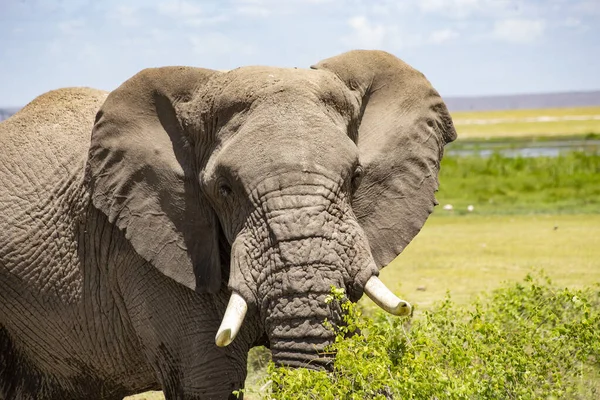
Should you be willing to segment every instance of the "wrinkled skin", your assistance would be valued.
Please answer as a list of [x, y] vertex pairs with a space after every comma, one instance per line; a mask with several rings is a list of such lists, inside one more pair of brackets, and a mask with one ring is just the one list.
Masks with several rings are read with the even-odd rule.
[[[339, 310], [322, 301], [332, 285], [345, 288], [350, 300], [358, 300], [368, 279], [400, 253], [421, 228], [434, 206], [438, 171], [444, 145], [456, 137], [448, 111], [438, 94], [421, 74], [386, 52], [354, 51], [323, 61], [309, 69], [246, 67], [224, 73], [196, 68], [170, 67], [142, 71], [110, 94], [87, 88], [62, 89], [42, 95], [0, 126], [0, 399], [114, 399], [149, 389], [164, 389], [167, 399], [224, 398], [244, 384], [247, 352], [253, 345], [268, 344], [277, 363], [298, 367], [325, 368], [330, 359], [318, 353], [333, 337], [321, 324], [325, 318], [339, 322]], [[214, 339], [231, 292], [241, 295], [249, 307], [240, 333], [229, 347], [217, 347]]]

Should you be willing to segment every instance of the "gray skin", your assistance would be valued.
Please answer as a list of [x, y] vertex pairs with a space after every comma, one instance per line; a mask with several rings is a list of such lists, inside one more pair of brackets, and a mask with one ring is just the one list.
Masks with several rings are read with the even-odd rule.
[[[339, 310], [323, 301], [331, 286], [342, 287], [353, 302], [361, 298], [366, 281], [400, 253], [421, 228], [434, 206], [438, 171], [444, 145], [457, 137], [445, 104], [423, 75], [392, 55], [377, 51], [353, 51], [323, 61], [308, 69], [245, 67], [227, 72], [185, 67], [169, 67], [143, 70], [110, 94], [93, 89], [71, 88], [45, 93], [0, 126], [0, 399], [114, 399], [151, 389], [163, 389], [167, 399], [221, 399], [244, 385], [248, 349], [261, 343], [269, 346], [277, 364], [321, 369], [332, 359], [317, 353], [332, 341], [332, 333], [321, 325], [325, 318], [339, 322]], [[250, 306], [241, 330], [231, 345], [220, 349], [213, 341], [232, 290], [242, 296]]]

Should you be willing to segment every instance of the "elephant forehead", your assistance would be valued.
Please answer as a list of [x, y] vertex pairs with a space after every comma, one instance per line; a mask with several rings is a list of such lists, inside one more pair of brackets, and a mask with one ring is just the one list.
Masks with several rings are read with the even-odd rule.
[[321, 167], [338, 172], [348, 169], [357, 157], [357, 150], [349, 133], [358, 114], [358, 101], [353, 100], [353, 94], [332, 72], [303, 69], [263, 67], [243, 67], [215, 77], [211, 82], [215, 112], [214, 116], [218, 116], [218, 126], [215, 133], [220, 145], [207, 166], [209, 170], [221, 166], [240, 175], [258, 175], [262, 172], [272, 172], [279, 167], [284, 170], [292, 168], [314, 171]]
[[217, 87], [215, 93], [215, 104], [217, 108], [226, 109], [236, 104], [245, 103], [249, 108], [265, 102], [272, 103], [275, 98], [277, 104], [315, 102], [322, 105], [335, 108], [338, 112], [346, 114], [353, 114], [358, 111], [358, 103], [344, 84], [333, 74], [327, 71], [296, 68], [283, 68], [256, 66], [242, 67], [217, 76], [213, 82]]

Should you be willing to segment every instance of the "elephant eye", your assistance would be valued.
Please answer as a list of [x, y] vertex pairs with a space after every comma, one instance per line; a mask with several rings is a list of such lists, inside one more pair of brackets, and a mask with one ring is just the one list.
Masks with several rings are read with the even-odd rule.
[[224, 197], [228, 197], [232, 194], [232, 190], [230, 186], [226, 183], [225, 182], [221, 182], [218, 187], [218, 191], [220, 195]]
[[351, 182], [353, 193], [358, 188], [362, 179], [364, 175], [364, 168], [360, 165], [358, 165], [354, 170]]

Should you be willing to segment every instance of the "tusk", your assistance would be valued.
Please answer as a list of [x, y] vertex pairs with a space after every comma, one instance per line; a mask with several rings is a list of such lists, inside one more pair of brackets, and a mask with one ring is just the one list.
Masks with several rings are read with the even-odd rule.
[[248, 308], [246, 301], [241, 296], [236, 293], [232, 293], [228, 304], [221, 324], [216, 335], [215, 340], [216, 345], [220, 347], [224, 347], [230, 344], [238, 334], [241, 327]]
[[377, 276], [372, 276], [367, 282], [364, 288], [364, 291], [368, 297], [384, 310], [396, 316], [406, 316], [411, 314], [411, 305], [405, 301], [400, 299], [391, 292]]

